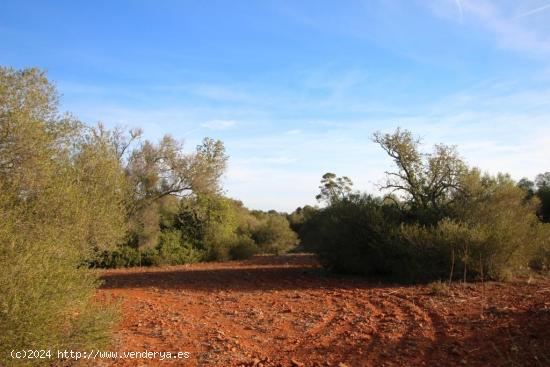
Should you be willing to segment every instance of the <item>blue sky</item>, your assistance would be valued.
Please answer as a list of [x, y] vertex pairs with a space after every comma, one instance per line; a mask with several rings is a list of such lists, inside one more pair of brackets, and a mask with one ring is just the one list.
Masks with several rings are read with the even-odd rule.
[[147, 138], [156, 139], [167, 133], [184, 140], [190, 150], [206, 135], [224, 140], [230, 159], [224, 185], [228, 195], [240, 199], [251, 208], [287, 210], [313, 203], [321, 175], [328, 171], [351, 177], [357, 188], [374, 194], [391, 162], [369, 138], [374, 131], [392, 131], [398, 126], [409, 129], [423, 138], [427, 149], [436, 142], [456, 144], [467, 162], [491, 173], [509, 172], [517, 179], [550, 170], [550, 0], [494, 0], [276, 1], [45, 1], [3, 0], [0, 4], [0, 65], [17, 67], [36, 66], [46, 69], [62, 95], [62, 107], [86, 122], [143, 127]]

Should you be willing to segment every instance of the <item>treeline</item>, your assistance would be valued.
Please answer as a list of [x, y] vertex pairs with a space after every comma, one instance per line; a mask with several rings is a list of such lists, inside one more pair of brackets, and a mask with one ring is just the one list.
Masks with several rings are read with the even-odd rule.
[[318, 197], [327, 206], [321, 209], [310, 207], [300, 208], [289, 216], [292, 227], [299, 232], [304, 247], [319, 254], [324, 263], [334, 271], [405, 282], [441, 281], [491, 279], [504, 279], [531, 271], [547, 272], [550, 267], [550, 173], [540, 174], [534, 182], [524, 179], [517, 183], [507, 174], [485, 175], [477, 168], [468, 167], [454, 147], [441, 144], [435, 146], [431, 153], [422, 154], [420, 141], [410, 131], [398, 129], [392, 134], [376, 133], [373, 138], [394, 162], [395, 170], [386, 173], [387, 179], [380, 188], [388, 194], [382, 197], [375, 197], [353, 191], [351, 179], [328, 173], [323, 176]]
[[142, 139], [140, 130], [107, 129], [102, 125], [88, 126], [69, 114], [60, 114], [58, 94], [43, 72], [37, 69], [0, 68], [0, 270], [0, 365], [38, 365], [45, 360], [16, 360], [9, 357], [9, 351], [27, 349], [65, 349], [80, 350], [100, 347], [109, 341], [108, 333], [116, 318], [116, 308], [93, 299], [98, 284], [98, 274], [90, 267], [107, 267], [185, 263], [199, 261], [246, 258], [257, 252], [283, 252], [296, 244], [297, 239], [284, 215], [274, 212], [249, 211], [240, 202], [224, 197], [220, 182], [228, 159], [222, 142], [207, 138], [191, 152], [184, 151], [182, 143], [167, 135], [157, 143]]
[[256, 210], [250, 211], [240, 202], [220, 195], [206, 194], [198, 194], [184, 197], [166, 196], [146, 208], [147, 212], [141, 213], [138, 219], [147, 218], [139, 223], [138, 230], [134, 229], [129, 232], [129, 240], [112, 250], [103, 250], [88, 262], [91, 266], [104, 268], [140, 266], [173, 265], [205, 261], [238, 260], [248, 258], [257, 253], [265, 253], [280, 254], [294, 247], [297, 242], [297, 235], [290, 227], [285, 215], [274, 211], [265, 212]]

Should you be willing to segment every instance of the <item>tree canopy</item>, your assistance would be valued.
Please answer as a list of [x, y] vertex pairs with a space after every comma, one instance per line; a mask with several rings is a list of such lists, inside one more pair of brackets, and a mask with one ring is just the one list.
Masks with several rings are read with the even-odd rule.
[[382, 185], [381, 189], [400, 194], [412, 208], [424, 211], [434, 211], [438, 216], [443, 213], [446, 205], [453, 201], [457, 193], [461, 191], [461, 177], [466, 171], [466, 165], [460, 157], [455, 147], [442, 144], [435, 145], [432, 153], [424, 153], [420, 152], [421, 141], [409, 131], [398, 128], [394, 133], [383, 134], [378, 132], [373, 135], [373, 141], [380, 145], [385, 152], [393, 159], [396, 170], [386, 172], [386, 182]]

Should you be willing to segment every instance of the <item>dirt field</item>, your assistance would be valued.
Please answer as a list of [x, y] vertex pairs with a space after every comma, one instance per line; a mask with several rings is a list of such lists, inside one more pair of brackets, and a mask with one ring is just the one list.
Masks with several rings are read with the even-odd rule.
[[313, 255], [297, 254], [278, 257], [261, 255], [249, 261], [203, 264], [163, 268], [149, 268], [107, 271], [104, 275], [105, 283], [99, 294], [100, 299], [112, 295], [123, 298], [124, 321], [116, 334], [117, 344], [111, 349], [123, 351], [189, 351], [191, 358], [165, 361], [139, 359], [103, 361], [104, 365], [131, 366], [175, 365], [184, 366], [463, 366], [550, 366], [550, 281], [541, 279], [512, 283], [490, 283], [453, 287], [448, 294], [434, 294], [430, 286], [400, 286], [382, 285], [355, 278], [330, 276], [323, 273]]

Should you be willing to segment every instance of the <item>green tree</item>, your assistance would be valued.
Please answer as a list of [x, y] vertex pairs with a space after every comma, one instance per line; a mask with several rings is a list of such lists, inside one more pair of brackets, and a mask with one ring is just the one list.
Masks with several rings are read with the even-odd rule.
[[70, 116], [58, 114], [58, 95], [42, 71], [35, 69], [16, 70], [8, 68], [0, 68], [0, 269], [0, 288], [3, 292], [0, 301], [0, 364], [39, 364], [41, 360], [13, 360], [7, 352], [12, 349], [81, 349], [98, 346], [107, 341], [108, 331], [113, 319], [112, 310], [91, 299], [99, 282], [95, 273], [82, 266], [83, 261], [90, 256], [95, 248], [111, 248], [121, 241], [125, 234], [124, 176], [113, 151], [104, 146], [80, 123]]
[[425, 154], [420, 152], [420, 140], [407, 130], [398, 129], [391, 134], [374, 133], [373, 139], [393, 160], [397, 169], [396, 171], [386, 172], [387, 179], [381, 189], [402, 195], [411, 208], [421, 216], [427, 215], [429, 217], [435, 216], [431, 221], [439, 219], [445, 215], [448, 204], [452, 202], [456, 193], [461, 191], [461, 178], [467, 167], [458, 154], [455, 147], [442, 144], [435, 145], [433, 153]]
[[522, 189], [525, 193], [527, 199], [529, 199], [533, 197], [535, 193], [535, 183], [525, 177], [519, 180], [517, 186]]
[[550, 188], [550, 172], [544, 172], [546, 173], [539, 174], [535, 179], [535, 183], [537, 187], [537, 189], [546, 188]]
[[336, 174], [328, 172], [323, 175], [321, 180], [321, 184], [319, 187], [321, 193], [316, 196], [316, 200], [325, 202], [328, 205], [332, 205], [337, 202], [343, 200], [347, 199], [352, 194], [352, 190], [353, 182], [347, 176], [337, 177]]
[[167, 135], [157, 145], [147, 140], [142, 143], [131, 152], [126, 167], [127, 176], [132, 189], [130, 220], [132, 225], [133, 243], [139, 248], [151, 248], [157, 245], [160, 234], [161, 214], [164, 210], [163, 205], [170, 203], [164, 198], [171, 196], [182, 198], [187, 196], [200, 194], [217, 195], [220, 190], [220, 178], [225, 169], [227, 159], [223, 142], [205, 138], [201, 145], [197, 146], [195, 152], [189, 154], [184, 152], [183, 143]]
[[220, 195], [198, 194], [182, 199], [179, 213], [177, 218], [178, 222], [177, 227], [182, 231], [184, 241], [191, 243], [194, 247], [199, 249], [204, 252], [204, 258], [207, 260], [225, 260], [229, 258], [231, 248], [237, 239], [237, 223], [236, 213], [232, 201]]
[[543, 222], [550, 223], [550, 172], [545, 172], [547, 173], [537, 175], [535, 181], [537, 189], [536, 194], [540, 201], [539, 216]]

